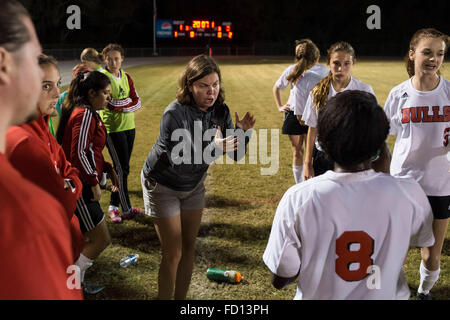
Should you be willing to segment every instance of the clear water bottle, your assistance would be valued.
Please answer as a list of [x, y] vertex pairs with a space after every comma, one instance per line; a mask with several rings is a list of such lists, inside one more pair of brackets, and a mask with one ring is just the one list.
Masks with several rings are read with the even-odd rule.
[[138, 254], [132, 254], [128, 256], [121, 259], [120, 262], [120, 266], [124, 268], [125, 268], [134, 263], [138, 260], [139, 256]]

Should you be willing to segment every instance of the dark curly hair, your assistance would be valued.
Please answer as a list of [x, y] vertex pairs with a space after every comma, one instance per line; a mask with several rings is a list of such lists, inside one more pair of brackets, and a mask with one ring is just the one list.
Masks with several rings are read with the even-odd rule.
[[373, 95], [364, 91], [354, 90], [349, 90], [339, 93], [328, 101], [327, 105], [319, 112], [318, 123], [318, 141], [323, 150], [329, 158], [342, 166], [349, 166], [358, 164], [373, 157], [381, 147], [386, 139], [389, 132], [389, 123], [383, 110]]

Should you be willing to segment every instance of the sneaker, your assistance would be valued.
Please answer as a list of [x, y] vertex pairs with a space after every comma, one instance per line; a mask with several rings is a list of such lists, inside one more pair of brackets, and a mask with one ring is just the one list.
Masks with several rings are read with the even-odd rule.
[[136, 215], [142, 215], [146, 213], [142, 210], [137, 208], [132, 208], [131, 210], [122, 213], [122, 218], [125, 220], [129, 219], [133, 219]]
[[108, 209], [108, 214], [111, 219], [113, 223], [120, 223], [122, 222], [122, 218], [120, 216], [119, 210], [117, 209], [110, 209], [109, 211]]
[[417, 300], [432, 300], [431, 293], [426, 294], [422, 293], [417, 293]]
[[97, 294], [102, 291], [105, 287], [104, 286], [93, 283], [89, 283], [83, 282], [82, 285], [82, 289], [84, 294], [93, 295]]

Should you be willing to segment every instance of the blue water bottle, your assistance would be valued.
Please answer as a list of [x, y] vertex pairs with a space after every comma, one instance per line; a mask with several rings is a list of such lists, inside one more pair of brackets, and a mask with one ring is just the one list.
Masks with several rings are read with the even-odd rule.
[[124, 268], [125, 268], [132, 264], [136, 262], [139, 257], [139, 255], [137, 254], [132, 254], [128, 256], [121, 259], [120, 262], [120, 266]]

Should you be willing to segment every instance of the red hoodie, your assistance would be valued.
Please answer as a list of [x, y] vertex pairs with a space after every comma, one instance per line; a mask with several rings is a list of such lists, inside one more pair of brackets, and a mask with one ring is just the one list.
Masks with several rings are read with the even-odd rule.
[[[6, 149], [5, 153], [12, 165], [27, 179], [54, 196], [62, 205], [66, 210], [67, 217], [71, 225], [74, 261], [77, 259], [84, 246], [84, 240], [80, 228], [78, 219], [74, 213], [76, 208], [76, 203], [82, 192], [82, 184], [78, 176], [78, 170], [67, 161], [63, 150], [51, 133], [49, 131], [47, 125], [48, 121], [41, 114], [37, 120], [27, 124], [12, 127], [8, 130], [6, 138]], [[64, 189], [64, 181], [68, 179], [71, 180], [76, 189]]]
[[0, 153], [0, 197], [2, 201], [0, 229], [0, 251], [2, 258], [0, 265], [0, 300], [8, 299], [39, 299], [83, 299], [81, 289], [71, 289], [67, 285], [70, 280], [71, 273], [67, 273], [67, 269], [73, 262], [69, 223], [66, 217], [66, 212], [58, 201], [51, 195], [23, 177], [9, 162], [4, 154]]

